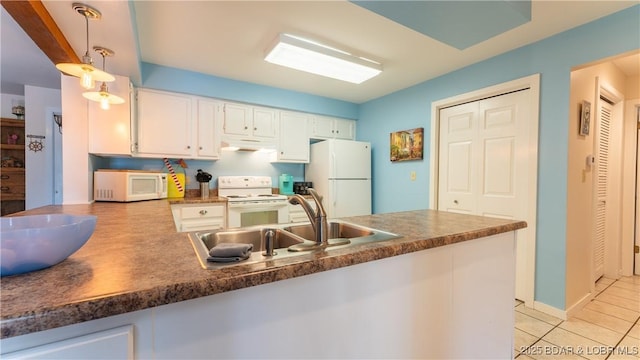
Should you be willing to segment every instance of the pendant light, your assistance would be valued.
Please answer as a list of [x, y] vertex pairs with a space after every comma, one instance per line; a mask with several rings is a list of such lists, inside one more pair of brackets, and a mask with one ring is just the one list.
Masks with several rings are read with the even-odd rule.
[[[84, 92], [83, 97], [93, 101], [99, 102], [103, 110], [108, 110], [111, 104], [121, 104], [125, 102], [125, 100], [119, 97], [108, 92], [108, 88], [106, 82], [102, 82], [101, 86], [99, 91], [95, 92]], [[93, 50], [101, 54], [103, 61], [103, 72], [105, 68], [105, 58], [108, 56], [113, 56], [114, 52], [111, 50], [103, 47], [98, 46], [94, 46]]]
[[85, 17], [86, 29], [86, 51], [81, 64], [71, 63], [62, 63], [56, 64], [56, 68], [62, 72], [80, 78], [81, 86], [86, 89], [91, 89], [95, 87], [95, 81], [114, 81], [115, 77], [94, 67], [92, 58], [89, 55], [89, 19], [101, 19], [101, 13], [96, 9], [85, 4], [79, 3], [73, 3], [72, 6], [73, 10]]

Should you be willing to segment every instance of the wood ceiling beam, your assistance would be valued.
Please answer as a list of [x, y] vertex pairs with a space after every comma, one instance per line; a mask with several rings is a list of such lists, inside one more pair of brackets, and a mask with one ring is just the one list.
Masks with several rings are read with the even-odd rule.
[[43, 4], [40, 0], [21, 1], [9, 0], [1, 0], [0, 2], [5, 9], [34, 42], [54, 64], [63, 63], [80, 63], [81, 61]]

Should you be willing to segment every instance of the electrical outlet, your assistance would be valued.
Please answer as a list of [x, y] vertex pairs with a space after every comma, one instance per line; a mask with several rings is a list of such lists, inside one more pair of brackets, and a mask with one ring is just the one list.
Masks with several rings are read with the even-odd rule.
[[411, 181], [415, 181], [416, 179], [416, 173], [415, 171], [411, 171], [410, 174], [410, 179]]

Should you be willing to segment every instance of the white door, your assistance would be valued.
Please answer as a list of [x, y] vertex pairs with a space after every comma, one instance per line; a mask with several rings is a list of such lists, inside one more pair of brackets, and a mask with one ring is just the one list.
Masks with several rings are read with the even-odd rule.
[[594, 266], [594, 282], [604, 275], [604, 271], [605, 241], [607, 233], [607, 207], [609, 168], [609, 155], [611, 120], [611, 112], [612, 108], [610, 104], [603, 100], [599, 100], [599, 116], [597, 117], [596, 142], [596, 152], [595, 156], [596, 162], [594, 177], [595, 184], [594, 205], [595, 209], [593, 222], [594, 230], [593, 244]]
[[[509, 219], [528, 220], [529, 185], [529, 177], [536, 174], [529, 174], [529, 90], [524, 90], [440, 110], [438, 209], [455, 212]], [[527, 229], [518, 230], [516, 270], [516, 298], [524, 299], [526, 279], [526, 247]]]

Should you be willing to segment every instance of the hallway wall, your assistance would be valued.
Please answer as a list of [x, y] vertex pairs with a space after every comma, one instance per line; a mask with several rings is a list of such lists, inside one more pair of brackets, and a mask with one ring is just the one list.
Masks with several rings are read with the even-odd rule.
[[[611, 61], [576, 70], [571, 72], [571, 79], [569, 109], [568, 159], [567, 166], [567, 212], [566, 255], [566, 309], [570, 309], [591, 293], [593, 282], [592, 276], [593, 252], [592, 242], [593, 236], [592, 231], [593, 183], [594, 166], [587, 166], [587, 157], [594, 155], [594, 140], [596, 133], [597, 105], [596, 78], [622, 92], [625, 88], [626, 77]], [[591, 105], [591, 129], [589, 135], [585, 136], [579, 134], [581, 108], [582, 100], [590, 101]], [[611, 158], [621, 159], [622, 124], [613, 124], [618, 131], [612, 131], [611, 145]], [[619, 181], [621, 177], [620, 162], [611, 161], [610, 166], [610, 181]]]

